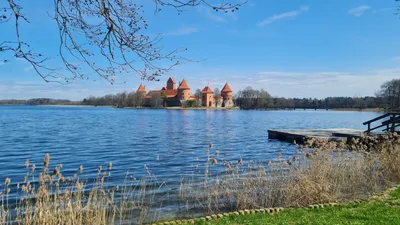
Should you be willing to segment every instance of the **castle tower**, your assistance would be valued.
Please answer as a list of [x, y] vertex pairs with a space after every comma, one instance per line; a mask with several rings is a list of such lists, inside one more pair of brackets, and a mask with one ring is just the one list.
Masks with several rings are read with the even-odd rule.
[[141, 83], [140, 85], [136, 92], [137, 94], [143, 97], [145, 96], [147, 91], [146, 92], [145, 88]]
[[141, 84], [140, 85], [137, 90], [136, 93], [137, 93], [136, 98], [136, 107], [145, 105], [146, 101], [145, 103], [145, 97], [147, 92], [145, 88], [146, 87]]
[[168, 77], [170, 78], [168, 79], [166, 89], [169, 90], [174, 90], [178, 89], [176, 87], [176, 83], [172, 77]]
[[187, 101], [190, 97], [190, 89], [186, 81], [184, 80], [186, 79], [183, 79], [178, 88], [178, 93], [177, 95], [179, 100], [183, 101]]
[[228, 83], [227, 82], [221, 91], [221, 95], [223, 98], [223, 105], [221, 106], [226, 107], [231, 107], [233, 106], [232, 91]]
[[207, 86], [202, 90], [202, 106], [209, 107], [210, 107], [214, 106], [215, 102], [214, 101], [214, 95], [213, 97], [214, 92]]

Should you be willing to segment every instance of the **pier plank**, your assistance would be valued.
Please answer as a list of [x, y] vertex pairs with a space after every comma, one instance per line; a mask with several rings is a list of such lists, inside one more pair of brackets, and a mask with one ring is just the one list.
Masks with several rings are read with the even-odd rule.
[[361, 130], [350, 129], [340, 128], [334, 128], [332, 129], [326, 129], [304, 130], [268, 130], [268, 135], [269, 139], [274, 139], [283, 141], [292, 142], [296, 141], [298, 143], [303, 143], [304, 139], [311, 138], [318, 138], [327, 139], [331, 141], [347, 141], [353, 138], [358, 138], [364, 135], [364, 132]]

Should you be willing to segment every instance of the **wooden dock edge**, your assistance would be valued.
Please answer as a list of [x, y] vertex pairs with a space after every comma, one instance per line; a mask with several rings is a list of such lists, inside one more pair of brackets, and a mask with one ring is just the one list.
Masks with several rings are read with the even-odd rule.
[[[362, 135], [360, 131], [360, 134], [341, 132], [337, 132], [337, 129], [328, 130], [330, 129], [326, 130], [268, 130], [268, 138], [270, 139], [293, 143], [295, 142], [299, 144], [303, 144], [306, 139], [313, 138], [327, 139], [330, 141], [349, 141], [354, 138], [360, 138]], [[318, 136], [306, 135], [312, 131], [311, 133], [316, 133], [319, 131], [326, 133], [329, 133], [329, 135], [322, 136], [320, 135]]]
[[285, 132], [280, 131], [276, 130], [268, 130], [268, 138], [287, 142], [294, 143], [295, 140], [298, 144], [304, 143], [306, 136]]

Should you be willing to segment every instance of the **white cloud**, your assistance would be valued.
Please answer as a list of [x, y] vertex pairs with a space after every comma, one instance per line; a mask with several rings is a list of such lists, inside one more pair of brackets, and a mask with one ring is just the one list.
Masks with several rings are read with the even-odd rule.
[[[242, 90], [249, 85], [255, 89], [266, 89], [272, 96], [307, 98], [322, 98], [336, 96], [374, 96], [375, 92], [379, 90], [382, 83], [388, 80], [397, 78], [400, 72], [400, 68], [396, 68], [375, 70], [353, 72], [347, 71], [313, 71], [309, 72], [297, 71], [265, 71], [261, 72], [241, 71], [225, 71], [221, 70], [196, 72], [192, 71], [192, 75], [186, 79], [193, 92], [198, 88], [202, 89], [209, 82], [212, 89], [217, 88], [221, 89], [227, 80], [235, 94], [238, 90]], [[187, 71], [183, 71], [174, 74], [174, 77], [178, 77], [181, 73], [187, 76]]]
[[361, 5], [361, 6], [351, 9], [348, 12], [349, 14], [354, 16], [358, 17], [362, 15], [368, 10], [370, 9], [370, 6], [365, 5]]
[[329, 72], [260, 72], [256, 74], [263, 76], [256, 83], [257, 85], [264, 86], [273, 95], [288, 97], [315, 97], [320, 98], [332, 96], [373, 96], [375, 92], [379, 90], [381, 84], [386, 81], [397, 78], [400, 72], [400, 68], [393, 68], [391, 69], [384, 69], [359, 72], [339, 72], [335, 71]]
[[220, 10], [217, 12], [209, 7], [201, 6], [201, 5], [197, 7], [197, 11], [205, 16], [209, 19], [215, 22], [220, 23], [225, 23], [229, 21], [230, 20], [238, 20], [237, 14], [238, 13], [229, 11], [225, 12], [222, 10]]
[[187, 35], [198, 32], [198, 28], [190, 27], [182, 27], [176, 30], [170, 31], [164, 34], [167, 36], [178, 36]]
[[5, 93], [1, 95], [1, 99], [19, 99], [42, 98], [68, 99], [73, 100], [82, 100], [82, 99], [92, 95], [95, 96], [103, 96], [107, 94], [115, 94], [119, 92], [136, 90], [139, 85], [120, 85], [100, 84], [100, 82], [92, 82], [84, 84], [75, 84], [63, 85], [56, 83], [46, 83], [43, 81], [27, 83], [29, 82], [6, 82], [0, 82], [0, 93]]
[[225, 23], [226, 21], [226, 19], [224, 17], [217, 15], [217, 12], [215, 12], [211, 9], [207, 7], [202, 6], [198, 6], [197, 8], [198, 12], [202, 13], [203, 14], [210, 19], [216, 22], [221, 23]]
[[254, 1], [252, 0], [248, 0], [247, 5], [250, 7], [255, 7], [256, 5]]
[[24, 67], [24, 71], [27, 72], [28, 72], [34, 69], [34, 68], [31, 64], [30, 66]]
[[[274, 96], [308, 98], [322, 98], [332, 96], [373, 96], [375, 92], [379, 90], [382, 83], [389, 80], [397, 78], [400, 73], [400, 67], [362, 71], [289, 71], [262, 71], [258, 72], [248, 69], [236, 70], [212, 69], [208, 70], [200, 66], [183, 66], [175, 70], [170, 75], [174, 77], [177, 82], [185, 78], [190, 86], [192, 94], [197, 89], [201, 89], [209, 83], [212, 89], [217, 88], [221, 89], [227, 81], [235, 93], [240, 90], [243, 90], [246, 86], [250, 86], [256, 89], [264, 89]], [[97, 81], [95, 82], [78, 80], [76, 83], [69, 85], [61, 85], [54, 83], [46, 83], [38, 78], [30, 83], [26, 81], [0, 81], [0, 91], [2, 99], [10, 99], [14, 98], [25, 99], [40, 97], [46, 97], [76, 100], [80, 100], [91, 95], [98, 96], [102, 96], [106, 94], [114, 94], [119, 92], [136, 90], [139, 85], [142, 81], [133, 77], [125, 84], [111, 85], [105, 82]], [[158, 90], [165, 85], [168, 76], [162, 76], [160, 82], [143, 82], [147, 90]]]
[[306, 6], [305, 6], [303, 7], [302, 7], [298, 10], [287, 12], [279, 14], [273, 15], [273, 16], [266, 19], [262, 21], [257, 24], [258, 26], [262, 26], [270, 24], [278, 20], [280, 20], [297, 17], [299, 15], [305, 12], [309, 11], [310, 7]]

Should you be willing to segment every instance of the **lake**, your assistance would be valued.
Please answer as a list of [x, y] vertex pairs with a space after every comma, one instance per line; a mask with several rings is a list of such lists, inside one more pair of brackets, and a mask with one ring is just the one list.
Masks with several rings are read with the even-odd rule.
[[245, 160], [262, 160], [266, 161], [282, 150], [287, 150], [284, 154], [292, 154], [286, 149], [293, 149], [289, 144], [268, 139], [267, 129], [304, 129], [345, 128], [364, 129], [363, 122], [375, 117], [380, 114], [369, 112], [309, 111], [259, 111], [179, 110], [125, 109], [86, 107], [52, 107], [30, 106], [0, 106], [0, 181], [9, 176], [13, 178], [13, 183], [23, 180], [25, 173], [25, 160], [30, 158], [31, 164], [42, 165], [45, 153], [50, 153], [52, 165], [64, 163], [64, 171], [70, 170], [75, 172], [82, 163], [86, 171], [95, 172], [100, 164], [104, 166], [109, 162], [113, 162], [113, 173], [123, 173], [128, 169], [142, 175], [145, 164], [158, 176], [170, 180], [196, 164], [196, 157], [204, 159], [210, 141], [226, 160], [238, 160], [241, 156]]
[[0, 191], [6, 177], [10, 177], [13, 185], [23, 182], [26, 173], [25, 160], [29, 158], [31, 165], [36, 164], [40, 170], [45, 153], [51, 154], [51, 168], [61, 163], [63, 164], [63, 173], [71, 175], [77, 172], [80, 165], [84, 165], [84, 174], [96, 174], [97, 168], [101, 165], [105, 168], [110, 161], [113, 165], [111, 183], [122, 184], [128, 169], [130, 176], [139, 178], [145, 174], [145, 165], [160, 180], [167, 183], [171, 188], [179, 184], [181, 175], [191, 172], [193, 167], [205, 161], [209, 142], [214, 144], [213, 150], [218, 150], [221, 158], [230, 161], [237, 161], [241, 156], [244, 162], [256, 162], [264, 164], [276, 157], [277, 153], [282, 153], [282, 157], [290, 157], [295, 153], [295, 147], [290, 144], [268, 139], [267, 129], [308, 129], [341, 128], [366, 129], [362, 123], [380, 114], [369, 112], [307, 111], [300, 110], [294, 111], [188, 110], [122, 109], [94, 107], [52, 107], [30, 106], [0, 106]]

